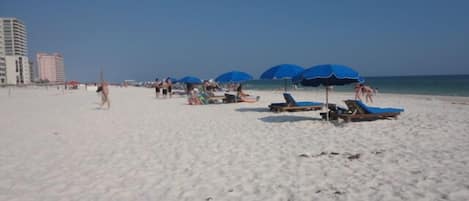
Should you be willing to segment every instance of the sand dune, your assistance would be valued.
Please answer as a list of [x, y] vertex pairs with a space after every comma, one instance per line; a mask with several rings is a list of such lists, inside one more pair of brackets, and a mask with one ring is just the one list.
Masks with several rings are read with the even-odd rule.
[[[195, 106], [187, 105], [185, 98], [155, 99], [152, 89], [136, 88], [111, 88], [111, 110], [98, 109], [99, 98], [96, 93], [82, 90], [64, 92], [53, 89], [13, 89], [9, 97], [7, 89], [0, 89], [0, 200], [189, 200], [224, 200], [451, 200], [464, 201], [469, 197], [469, 105], [453, 103], [469, 102], [468, 98], [386, 94], [378, 94], [373, 105], [405, 108], [405, 112], [398, 119], [348, 123], [322, 121], [317, 111], [289, 113], [270, 113], [266, 106], [272, 102], [283, 102], [281, 92], [249, 91], [262, 97], [258, 103], [223, 104]], [[324, 101], [324, 92], [318, 88], [305, 92], [291, 92], [297, 100]], [[343, 104], [342, 100], [354, 97], [352, 93], [340, 93], [332, 92], [330, 102]]]

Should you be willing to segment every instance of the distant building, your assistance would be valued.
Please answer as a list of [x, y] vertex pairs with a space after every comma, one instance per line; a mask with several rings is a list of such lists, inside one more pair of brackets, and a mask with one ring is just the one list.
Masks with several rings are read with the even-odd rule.
[[29, 62], [27, 57], [19, 56], [5, 56], [6, 62], [6, 84], [19, 85], [24, 84], [28, 84], [31, 82], [30, 71]]
[[65, 72], [63, 58], [61, 54], [57, 53], [50, 54], [44, 53], [39, 53], [36, 55], [37, 59], [37, 66], [39, 75], [39, 79], [44, 81], [46, 80], [52, 83], [64, 83], [65, 81]]
[[30, 69], [29, 64], [27, 56], [27, 37], [26, 30], [25, 26], [23, 22], [15, 18], [5, 18], [1, 17], [0, 20], [0, 84], [27, 84], [31, 82]]
[[37, 68], [32, 60], [29, 60], [29, 65], [30, 69], [29, 67], [30, 77], [32, 82], [38, 81], [38, 77]]
[[15, 18], [0, 18], [0, 38], [2, 42], [0, 45], [0, 54], [13, 56], [11, 55], [22, 56], [27, 56], [27, 43], [26, 30], [25, 26], [22, 21]]
[[6, 84], [6, 58], [4, 56], [0, 56], [0, 85], [2, 84]]

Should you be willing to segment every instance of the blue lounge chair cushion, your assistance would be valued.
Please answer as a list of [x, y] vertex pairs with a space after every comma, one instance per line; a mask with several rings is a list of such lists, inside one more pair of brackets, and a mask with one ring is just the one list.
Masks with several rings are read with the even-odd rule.
[[302, 102], [296, 102], [296, 105], [294, 106], [318, 106], [322, 105], [322, 103], [316, 102], [304, 101], [300, 101]]
[[365, 105], [362, 101], [358, 100], [357, 99], [357, 104], [366, 112], [372, 114], [389, 113], [399, 113], [404, 111], [404, 109], [394, 108], [386, 108], [372, 107]]
[[287, 104], [293, 106], [319, 106], [323, 104], [318, 102], [305, 101], [297, 102], [289, 93], [285, 93], [283, 94]]

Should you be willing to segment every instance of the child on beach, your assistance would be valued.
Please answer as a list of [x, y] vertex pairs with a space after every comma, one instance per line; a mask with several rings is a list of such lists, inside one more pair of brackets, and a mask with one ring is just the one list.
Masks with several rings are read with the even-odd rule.
[[372, 97], [374, 92], [373, 88], [372, 88], [369, 86], [363, 85], [362, 88], [362, 92], [365, 96], [366, 101], [368, 104], [369, 100], [372, 104], [373, 102], [373, 101]]
[[199, 92], [197, 88], [193, 88], [190, 92], [188, 101], [190, 105], [198, 105], [202, 104], [202, 103], [199, 98]]
[[365, 96], [365, 101], [373, 103], [373, 101], [372, 97], [376, 92], [377, 94], [377, 90], [376, 90], [369, 86], [362, 84], [356, 84], [355, 87], [355, 100], [362, 100], [361, 96]]
[[105, 81], [104, 80], [101, 84], [101, 101], [102, 99], [101, 107], [103, 107], [107, 102], [107, 109], [110, 109], [110, 107], [109, 92], [108, 83]]
[[363, 100], [361, 99], [362, 93], [362, 89], [363, 85], [361, 84], [356, 84], [354, 89], [355, 91], [355, 100]]

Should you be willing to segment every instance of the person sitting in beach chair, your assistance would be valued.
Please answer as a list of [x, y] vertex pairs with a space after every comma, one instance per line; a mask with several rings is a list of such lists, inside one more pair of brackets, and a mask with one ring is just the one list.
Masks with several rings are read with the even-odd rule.
[[235, 95], [231, 94], [225, 93], [225, 98], [223, 99], [223, 103], [242, 103], [240, 102], [254, 103], [258, 101], [259, 101], [260, 97], [258, 96], [249, 96], [239, 97]]
[[223, 99], [223, 103], [234, 103], [238, 102], [237, 97], [237, 96], [232, 94], [226, 93], [224, 94], [225, 98]]
[[221, 102], [225, 96], [224, 94], [219, 94], [221, 93], [216, 94], [216, 92], [220, 92], [217, 90], [219, 90], [218, 85], [212, 80], [208, 80], [204, 85], [203, 89], [203, 93], [200, 94], [204, 95], [208, 100], [209, 98], [210, 102]]
[[246, 97], [250, 95], [245, 93], [244, 93], [242, 89], [242, 85], [240, 84], [237, 89], [237, 96], [240, 97]]
[[203, 99], [202, 103], [203, 102], [207, 104], [222, 103], [224, 98], [226, 97], [224, 96], [217, 96], [212, 93], [201, 93], [200, 96], [201, 99]]
[[243, 102], [252, 103], [258, 102], [260, 98], [259, 96], [241, 96], [243, 97], [239, 97], [239, 102]]
[[365, 105], [362, 101], [358, 100], [345, 100], [346, 106], [347, 104], [348, 110], [344, 113], [338, 115], [339, 118], [343, 119], [347, 122], [352, 121], [367, 121], [381, 119], [396, 118], [400, 113], [404, 111], [404, 109], [394, 108], [386, 108], [372, 107]]
[[284, 103], [273, 103], [268, 106], [271, 112], [272, 111], [277, 112], [290, 111], [288, 112], [301, 111], [319, 110], [323, 107], [323, 103], [307, 101], [297, 101], [292, 97], [290, 93], [284, 93], [283, 95], [286, 102]]
[[198, 105], [202, 104], [201, 100], [199, 98], [199, 92], [197, 88], [193, 88], [189, 93], [188, 100], [189, 104], [192, 105]]
[[252, 96], [246, 93], [242, 90], [242, 85], [240, 84], [237, 89], [237, 97], [239, 100], [239, 102], [244, 102], [253, 103], [258, 101], [260, 97], [258, 96]]
[[242, 85], [239, 85], [237, 89], [237, 93], [236, 95], [225, 93], [225, 97], [223, 100], [224, 103], [233, 103], [242, 102], [253, 103], [259, 101], [260, 97], [258, 96], [252, 96], [242, 91]]

